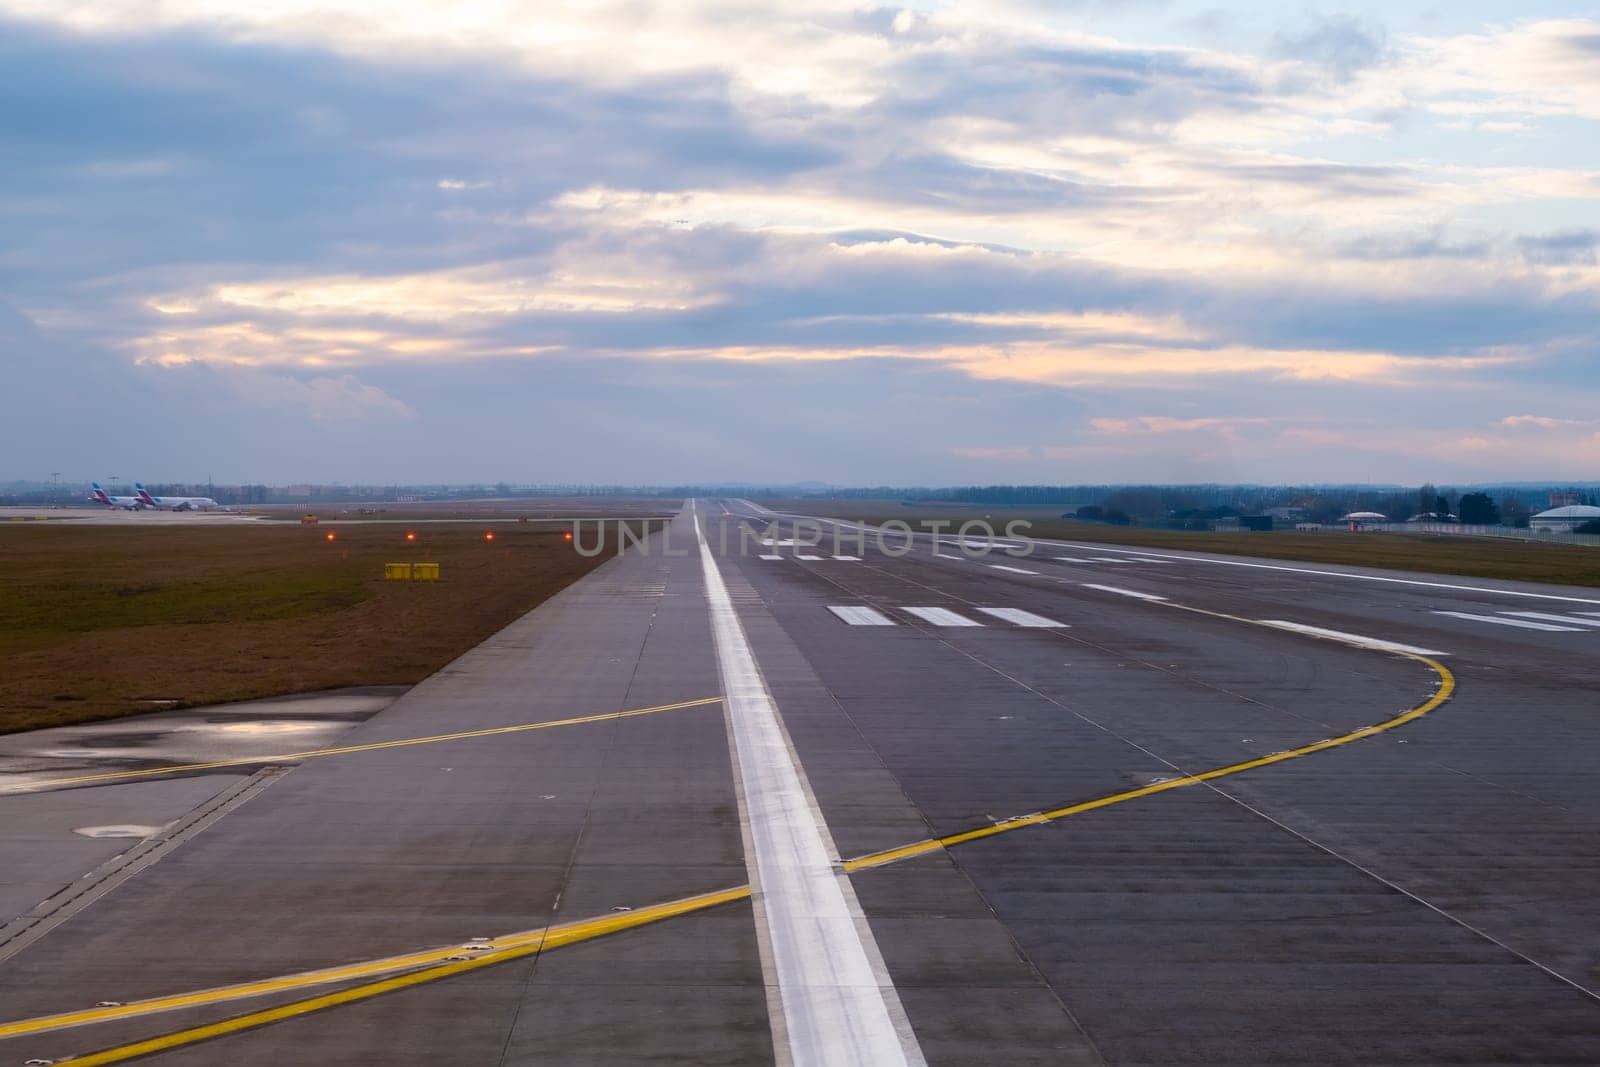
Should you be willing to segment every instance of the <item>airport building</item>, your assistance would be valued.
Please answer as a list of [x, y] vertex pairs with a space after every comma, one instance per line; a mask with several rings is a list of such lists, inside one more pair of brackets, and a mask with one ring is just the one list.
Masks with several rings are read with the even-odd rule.
[[1354, 511], [1341, 517], [1339, 521], [1348, 525], [1349, 529], [1353, 531], [1377, 525], [1385, 524], [1389, 521], [1387, 516], [1381, 513], [1370, 511]]
[[1530, 528], [1536, 532], [1570, 533], [1586, 523], [1600, 520], [1600, 507], [1574, 504], [1550, 509], [1533, 516], [1529, 521]]

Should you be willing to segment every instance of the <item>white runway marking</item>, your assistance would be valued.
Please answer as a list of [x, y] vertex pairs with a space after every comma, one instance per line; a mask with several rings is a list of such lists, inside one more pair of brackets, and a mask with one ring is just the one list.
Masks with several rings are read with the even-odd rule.
[[812, 554], [797, 554], [794, 558], [798, 560], [807, 561], [819, 561], [823, 559], [821, 556]]
[[1165, 601], [1167, 597], [1111, 586], [1088, 583], [1083, 583], [1084, 587], [1148, 601]]
[[1559, 625], [1495, 616], [1452, 611], [1433, 611], [1435, 615], [1448, 616], [1473, 621], [1547, 632], [1582, 632], [1582, 627]]
[[853, 555], [834, 555], [832, 558], [837, 561], [861, 561], [861, 557]]
[[924, 1059], [863, 914], [756, 661], [696, 513], [695, 524], [733, 754], [751, 886], [778, 1061], [800, 1067], [837, 1065], [921, 1067]]
[[1023, 610], [1012, 608], [977, 608], [979, 612], [1014, 624], [1021, 627], [1036, 628], [1063, 628], [1066, 624]]
[[1258, 620], [1261, 624], [1290, 631], [1332, 639], [1367, 648], [1432, 656], [1448, 655], [1448, 653], [1399, 643], [1381, 639], [1281, 620]]
[[864, 606], [831, 606], [827, 609], [848, 624], [856, 626], [891, 626], [896, 625], [894, 621], [875, 609]]
[[1499, 614], [1570, 625], [1575, 624], [1579, 626], [1594, 627], [1600, 627], [1600, 618], [1585, 618], [1578, 614], [1566, 615], [1529, 611], [1504, 611]]
[[[1186, 556], [1125, 550], [1138, 561], [1162, 560], [1177, 563], [1198, 563], [1294, 573], [1477, 593], [1595, 605], [1600, 605], [1600, 599], [1485, 587], [1337, 571], [1198, 556]], [[1050, 547], [1075, 549], [1104, 550], [1090, 546], [1065, 542], [1039, 542]]]
[[776, 554], [760, 554], [759, 559], [767, 561], [778, 561], [784, 558], [782, 555]]
[[1143, 561], [1119, 557], [1091, 557], [1089, 562], [1129, 563], [1142, 562]]
[[975, 621], [950, 610], [938, 607], [924, 607], [906, 606], [902, 610], [936, 626], [949, 627], [981, 627], [982, 623]]
[[1036, 575], [1038, 572], [1008, 565], [998, 564], [989, 564], [990, 568], [1015, 573], [1029, 575]]
[[1080, 564], [1088, 564], [1096, 561], [1084, 558], [1068, 557], [1053, 557], [1056, 561]]

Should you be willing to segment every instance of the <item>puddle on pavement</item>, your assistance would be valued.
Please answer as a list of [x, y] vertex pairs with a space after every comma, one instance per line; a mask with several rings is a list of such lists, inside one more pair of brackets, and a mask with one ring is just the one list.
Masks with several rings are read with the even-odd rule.
[[406, 686], [349, 689], [181, 710], [152, 712], [110, 721], [0, 735], [0, 789], [33, 781], [103, 770], [117, 770], [253, 758], [332, 745], [345, 732], [385, 708], [406, 691]]
[[121, 824], [119, 825], [94, 826], [75, 828], [73, 833], [86, 837], [98, 839], [111, 838], [148, 838], [162, 831], [166, 827], [135, 824]]

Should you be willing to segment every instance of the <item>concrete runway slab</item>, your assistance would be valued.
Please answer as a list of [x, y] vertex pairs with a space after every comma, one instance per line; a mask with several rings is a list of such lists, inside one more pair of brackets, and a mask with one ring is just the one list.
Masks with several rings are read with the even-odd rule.
[[[1179, 555], [1124, 564], [1029, 562], [1009, 571], [920, 549], [896, 558], [867, 546], [852, 563], [716, 554], [739, 623], [841, 860], [911, 845], [889, 863], [851, 867], [850, 885], [926, 1062], [1175, 1064], [1600, 1062], [1595, 819], [1600, 803], [1591, 632], [1522, 631], [1434, 613], [1579, 609], [1587, 591], [1402, 576], [1375, 583], [1308, 568], [1238, 567]], [[155, 1062], [292, 1062], [310, 1055], [361, 1062], [764, 1063], [786, 1048], [756, 907], [737, 894], [708, 909], [606, 935], [607, 924], [673, 899], [744, 884], [747, 856], [723, 706], [700, 705], [547, 730], [392, 749], [305, 763], [0, 967], [0, 994], [10, 1019], [355, 961], [576, 920], [599, 936], [160, 1053]], [[355, 729], [350, 741], [380, 742], [657, 706], [721, 695], [700, 560], [637, 551], [611, 562]], [[331, 991], [359, 994], [366, 978], [0, 1041], [18, 1059], [106, 1047]], [[1270, 619], [1448, 652], [1438, 663], [1257, 624]], [[69, 823], [74, 796], [121, 804], [111, 786], [27, 796], [31, 819]], [[769, 519], [743, 501], [699, 504], [713, 544], [723, 526]], [[985, 625], [943, 628], [902, 608], [938, 605]], [[869, 606], [896, 624], [854, 627], [830, 606]], [[1104, 547], [1061, 546], [1061, 555], [1129, 556]], [[1017, 817], [1088, 804], [1044, 825]], [[1287, 760], [1275, 757], [1327, 738], [1346, 740]], [[967, 831], [983, 836], [941, 847], [928, 838]], [[686, 515], [674, 523], [675, 546], [694, 541]], [[1057, 629], [1016, 624], [1031, 615], [1065, 623]], [[1182, 775], [1245, 767], [1197, 784]], [[1363, 734], [1404, 714], [1405, 726]]]

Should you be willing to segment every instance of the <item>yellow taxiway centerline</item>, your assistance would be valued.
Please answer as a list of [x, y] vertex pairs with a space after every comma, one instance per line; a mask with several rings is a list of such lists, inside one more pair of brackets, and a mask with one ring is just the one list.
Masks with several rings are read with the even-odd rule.
[[[79, 1057], [70, 1062], [85, 1065], [114, 1063], [449, 977], [462, 973], [748, 898], [750, 888], [743, 885], [620, 914], [495, 938], [491, 949], [464, 961], [449, 962], [374, 982]], [[912, 843], [845, 861], [844, 870], [852, 872], [888, 865], [990, 837], [1302, 757], [1363, 740], [1413, 721], [1444, 705], [1457, 686], [1452, 672], [1437, 660], [1421, 654], [1393, 652], [1426, 665], [1440, 678], [1439, 686], [1428, 700], [1378, 724], [1286, 751], [1056, 809], [1027, 815], [952, 835]], [[29, 1019], [0, 1025], [0, 1039], [289, 990], [430, 963], [473, 949], [457, 946], [420, 953], [105, 1008]], [[588, 721], [715, 702], [711, 699], [569, 722]], [[1259, 622], [1200, 609], [1183, 608], [1254, 625]]]
[[470, 739], [617, 720], [675, 710], [721, 703], [721, 697], [711, 697], [618, 712], [406, 739], [201, 763], [183, 764], [21, 783], [0, 787], [0, 795], [96, 783], [103, 783], [233, 767], [289, 762], [412, 746]]
[[701, 895], [621, 914], [546, 929], [532, 943], [504, 951], [494, 952], [271, 1008], [70, 1059], [74, 1067], [91, 1067], [124, 1061], [415, 986], [537, 954], [546, 949], [587, 940], [691, 912], [746, 898], [751, 894], [747, 886]]

